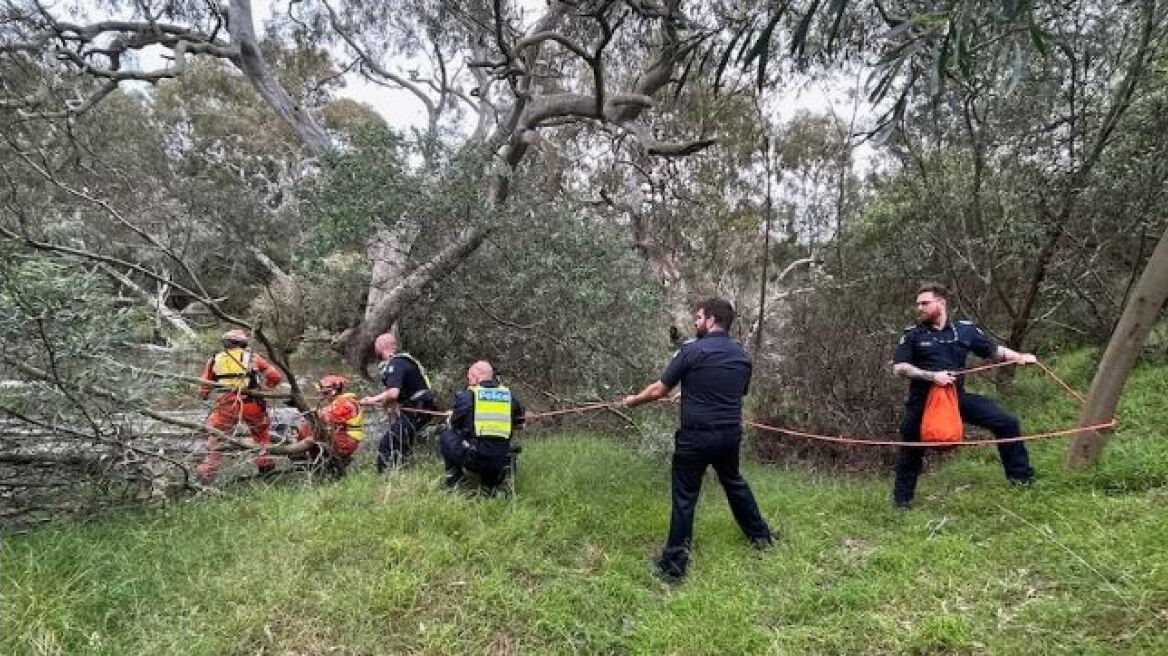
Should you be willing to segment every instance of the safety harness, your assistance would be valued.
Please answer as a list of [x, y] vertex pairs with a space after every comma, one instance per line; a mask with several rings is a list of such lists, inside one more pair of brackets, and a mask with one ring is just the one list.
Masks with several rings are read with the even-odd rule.
[[226, 349], [216, 354], [213, 359], [212, 372], [215, 380], [225, 391], [240, 391], [256, 387], [255, 372], [253, 365], [254, 358], [251, 351], [237, 347]]
[[383, 374], [384, 368], [389, 366], [393, 359], [399, 357], [404, 358], [411, 362], [418, 370], [425, 384], [425, 388], [417, 391], [407, 399], [410, 402], [415, 402], [432, 393], [432, 384], [425, 369], [419, 361], [410, 354], [406, 352], [399, 352], [390, 358], [383, 366]]
[[358, 442], [363, 440], [365, 436], [363, 428], [363, 413], [358, 403], [356, 394], [350, 393], [345, 393], [338, 396], [338, 399], [346, 400], [354, 404], [358, 410], [355, 416], [345, 420], [344, 424], [347, 436], [351, 439]]

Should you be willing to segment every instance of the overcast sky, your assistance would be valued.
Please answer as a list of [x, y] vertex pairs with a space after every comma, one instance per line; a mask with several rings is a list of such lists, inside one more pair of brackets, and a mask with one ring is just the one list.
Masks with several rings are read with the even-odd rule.
[[[854, 87], [855, 81], [852, 75], [838, 75], [826, 80], [815, 81], [768, 94], [774, 118], [781, 122], [788, 119], [801, 110], [822, 114], [834, 111], [842, 120], [849, 121], [853, 108], [847, 89]], [[426, 122], [425, 108], [410, 92], [370, 83], [357, 74], [349, 74], [346, 78], [347, 85], [340, 91], [340, 95], [368, 104], [374, 108], [395, 128], [424, 127]], [[253, 0], [252, 4], [257, 33], [262, 33], [265, 24], [271, 17], [272, 0]], [[153, 68], [166, 66], [169, 62], [162, 57], [165, 51], [156, 47], [145, 52], [141, 62], [144, 67]], [[523, 17], [528, 20], [537, 15], [544, 5], [543, 0], [527, 0], [530, 6]], [[871, 115], [871, 110], [864, 104], [860, 109], [860, 122]], [[347, 54], [337, 52], [338, 60], [347, 61]]]

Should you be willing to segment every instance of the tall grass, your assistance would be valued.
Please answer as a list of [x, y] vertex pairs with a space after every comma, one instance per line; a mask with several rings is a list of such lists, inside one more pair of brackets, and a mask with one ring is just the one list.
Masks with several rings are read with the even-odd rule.
[[[1164, 442], [1168, 370], [1148, 367], [1136, 373], [1121, 408], [1122, 427], [1097, 470], [1069, 475], [1061, 470], [1065, 441], [1036, 444], [1031, 449], [1041, 479], [1030, 490], [1007, 487], [992, 449], [969, 450], [921, 480], [916, 511], [901, 514], [889, 508], [889, 477], [846, 479], [748, 465], [746, 472], [767, 518], [780, 530], [781, 544], [768, 554], [752, 550], [738, 531], [714, 479], [708, 477], [698, 516], [693, 567], [688, 582], [672, 588], [651, 576], [649, 560], [661, 546], [668, 524], [668, 464], [616, 441], [575, 434], [558, 435], [526, 445], [515, 500], [469, 498], [438, 491], [436, 462], [384, 478], [361, 472], [332, 485], [240, 488], [148, 515], [126, 514], [85, 526], [58, 526], [3, 539], [0, 651], [6, 654], [47, 653], [170, 654], [594, 653], [695, 654], [760, 653], [1168, 653], [1168, 447]], [[1031, 374], [1017, 380], [1009, 396], [1030, 430], [1062, 427], [1074, 420], [1074, 407]], [[1058, 364], [1081, 383], [1090, 364], [1083, 355]]]

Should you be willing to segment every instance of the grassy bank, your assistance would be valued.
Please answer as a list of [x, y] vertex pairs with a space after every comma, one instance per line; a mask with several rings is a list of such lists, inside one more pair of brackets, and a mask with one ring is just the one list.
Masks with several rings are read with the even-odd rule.
[[[84, 526], [49, 528], [3, 540], [2, 653], [452, 653], [1075, 653], [1168, 653], [1168, 454], [1163, 427], [1168, 425], [1168, 370], [1149, 368], [1138, 373], [1123, 406], [1124, 425], [1100, 469], [1077, 475], [1060, 471], [1065, 442], [1037, 444], [1032, 450], [1041, 478], [1032, 490], [1007, 488], [992, 449], [970, 450], [921, 482], [917, 510], [901, 515], [888, 507], [889, 477], [844, 480], [758, 466], [745, 468], [766, 515], [781, 531], [781, 545], [765, 555], [751, 550], [737, 530], [714, 480], [709, 478], [698, 516], [691, 580], [673, 589], [650, 576], [649, 560], [664, 538], [668, 520], [668, 467], [614, 441], [567, 433], [527, 445], [516, 500], [472, 499], [436, 491], [437, 463], [383, 479], [361, 472], [333, 485], [235, 488], [218, 500], [199, 500], [150, 515], [125, 515]], [[1063, 427], [1074, 410], [1036, 379], [1024, 378], [1014, 398], [1030, 428]], [[1072, 377], [1085, 375], [1086, 361], [1060, 363]]]

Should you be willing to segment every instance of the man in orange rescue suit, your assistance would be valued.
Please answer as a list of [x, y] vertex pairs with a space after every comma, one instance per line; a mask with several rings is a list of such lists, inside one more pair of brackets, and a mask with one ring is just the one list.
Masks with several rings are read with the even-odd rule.
[[344, 391], [350, 382], [340, 375], [326, 375], [318, 382], [317, 387], [320, 397], [329, 404], [317, 411], [317, 416], [324, 425], [333, 454], [338, 460], [342, 471], [359, 447], [364, 438], [363, 422], [363, 413], [355, 394]]
[[[254, 441], [264, 447], [270, 443], [269, 429], [271, 422], [264, 399], [246, 394], [248, 390], [273, 388], [283, 382], [283, 375], [260, 355], [254, 353], [248, 348], [249, 338], [244, 331], [233, 328], [222, 335], [223, 350], [215, 354], [204, 366], [201, 378], [209, 383], [201, 386], [198, 395], [207, 402], [213, 393], [218, 393], [206, 422], [207, 427], [230, 434], [241, 420], [247, 425]], [[212, 433], [208, 440], [209, 453], [198, 467], [198, 474], [205, 483], [214, 479], [221, 457], [218, 449], [220, 440]], [[260, 473], [271, 471], [275, 467], [268, 456], [261, 454], [255, 461]]]

